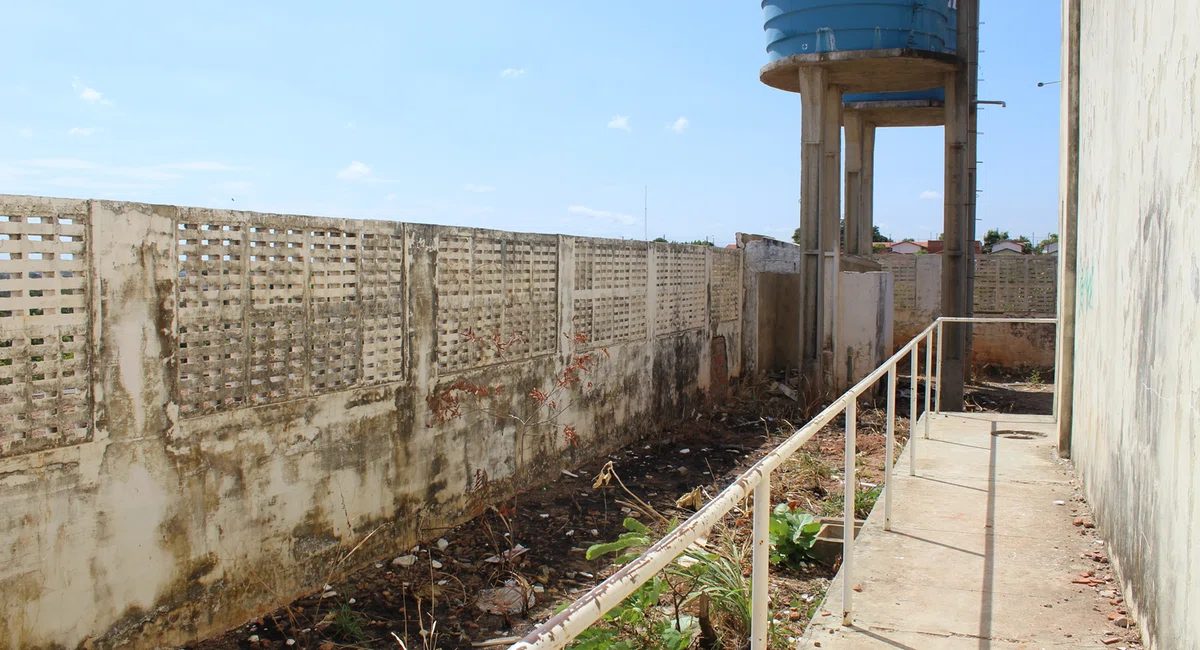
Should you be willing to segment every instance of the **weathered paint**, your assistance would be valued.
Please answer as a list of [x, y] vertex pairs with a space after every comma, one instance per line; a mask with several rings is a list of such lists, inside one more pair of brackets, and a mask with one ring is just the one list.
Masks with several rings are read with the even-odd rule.
[[840, 346], [836, 353], [835, 372], [839, 388], [851, 386], [879, 366], [892, 355], [894, 318], [892, 280], [892, 274], [885, 272], [870, 272], [864, 273], [842, 272], [840, 276], [839, 307]]
[[[748, 235], [738, 235], [744, 249], [747, 271], [745, 276], [746, 298], [743, 330], [749, 338], [743, 349], [743, 358], [753, 363], [755, 372], [781, 371], [798, 367], [799, 356], [799, 310], [797, 298], [800, 291], [800, 248], [794, 244]], [[833, 352], [833, 373], [837, 388], [846, 388], [875, 368], [891, 354], [893, 337], [892, 278], [890, 273], [849, 271], [839, 272], [837, 334], [839, 348]], [[867, 269], [879, 266], [867, 259], [844, 255], [842, 268]]]
[[1080, 471], [1086, 493], [1127, 591], [1125, 597], [1153, 648], [1195, 648], [1200, 641], [1200, 354], [1200, 312], [1193, 267], [1200, 234], [1200, 42], [1195, 37], [1200, 21], [1196, 3], [1176, 0], [1100, 0], [1076, 4], [1080, 11], [1077, 264], [1072, 435], [1072, 455]]
[[[729, 374], [741, 373], [741, 252], [395, 223], [354, 221], [125, 203], [0, 196], [0, 215], [83, 211], [88, 217], [89, 432], [85, 440], [52, 438], [37, 449], [16, 445], [0, 461], [0, 648], [132, 647], [175, 645], [238, 625], [322, 584], [349, 550], [376, 531], [342, 568], [359, 566], [410, 544], [431, 528], [463, 522], [480, 503], [544, 481], [687, 412], [710, 386], [714, 337], [725, 339]], [[586, 352], [605, 358], [587, 379], [596, 386], [558, 417], [580, 431], [578, 448], [558, 436], [525, 436], [476, 414], [438, 423], [425, 399], [458, 379], [505, 389], [498, 408], [526, 414], [531, 390], [551, 388], [555, 374]], [[496, 321], [503, 332], [529, 331], [508, 357], [492, 358], [460, 337], [464, 325], [483, 333]], [[585, 309], [604, 340], [575, 341]], [[32, 412], [25, 402], [0, 403], [0, 418]], [[27, 335], [6, 321], [0, 323], [0, 340]], [[485, 494], [472, 492], [483, 472], [489, 479]]]

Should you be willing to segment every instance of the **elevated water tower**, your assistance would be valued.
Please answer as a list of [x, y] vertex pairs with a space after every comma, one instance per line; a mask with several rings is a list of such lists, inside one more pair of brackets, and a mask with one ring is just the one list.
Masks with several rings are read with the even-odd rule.
[[[759, 72], [764, 84], [800, 95], [802, 109], [800, 359], [802, 374], [817, 390], [829, 384], [837, 340], [837, 289], [842, 246], [839, 225], [841, 214], [841, 126], [847, 125], [846, 249], [862, 256], [870, 253], [873, 126], [946, 126], [946, 250], [943, 262], [943, 314], [966, 315], [969, 310], [966, 267], [967, 219], [973, 211], [974, 191], [967, 159], [974, 161], [972, 141], [978, 0], [761, 0], [769, 61]], [[958, 381], [961, 396], [962, 355], [966, 335], [952, 327], [945, 349], [947, 387]], [[953, 409], [953, 389], [946, 394]]]

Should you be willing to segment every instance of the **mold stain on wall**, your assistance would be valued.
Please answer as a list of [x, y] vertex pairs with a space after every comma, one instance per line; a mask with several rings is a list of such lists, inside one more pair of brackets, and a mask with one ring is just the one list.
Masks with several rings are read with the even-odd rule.
[[[471, 514], [474, 473], [482, 468], [495, 478], [488, 497], [496, 500], [618, 446], [683, 413], [708, 389], [712, 338], [726, 337], [730, 374], [740, 369], [740, 252], [428, 226], [121, 203], [0, 196], [0, 214], [38, 216], [87, 225], [79, 241], [86, 251], [87, 299], [74, 316], [88, 345], [86, 436], [0, 459], [0, 648], [132, 647], [175, 645], [240, 624], [322, 584], [334, 569], [348, 570], [409, 545], [431, 527], [458, 524]], [[595, 389], [579, 396], [557, 418], [581, 432], [578, 447], [552, 436], [523, 441], [517, 429], [482, 416], [438, 423], [425, 400], [436, 388], [460, 377], [508, 388], [501, 408], [520, 414], [532, 389], [545, 388], [575, 355], [602, 348], [611, 356], [594, 372]], [[525, 337], [509, 358], [488, 358], [461, 336], [466, 325]], [[585, 343], [568, 336], [584, 309], [602, 339]], [[0, 322], [0, 340], [12, 332]]]

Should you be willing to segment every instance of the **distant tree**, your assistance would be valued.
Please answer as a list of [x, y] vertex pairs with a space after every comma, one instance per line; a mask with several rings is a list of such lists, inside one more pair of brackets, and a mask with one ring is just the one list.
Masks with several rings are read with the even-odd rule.
[[792, 238], [794, 243], [798, 245], [802, 244], [801, 228], [796, 228], [793, 234]]
[[887, 252], [887, 247], [885, 243], [880, 243], [878, 242], [873, 244], [873, 253], [883, 253]]
[[689, 242], [685, 242], [689, 244], [701, 246], [713, 247], [716, 245], [712, 242], [707, 240], [696, 240]]
[[992, 245], [1010, 239], [1010, 235], [1008, 231], [1001, 231], [998, 229], [990, 229], [985, 236], [983, 244], [985, 252], [991, 252]]
[[1052, 243], [1056, 243], [1060, 240], [1057, 233], [1051, 233], [1047, 238], [1043, 240], [1036, 246], [1035, 251], [1039, 254], [1043, 253], [1046, 246]]
[[915, 242], [915, 240], [913, 238], [909, 237], [904, 239], [900, 241], [907, 242]]
[[651, 241], [654, 241], [652, 242], [665, 243], [670, 243], [668, 239], [664, 236], [660, 236]]
[[1023, 253], [1028, 254], [1033, 251], [1033, 245], [1027, 236], [1022, 235], [1012, 241], [1022, 243]]
[[890, 237], [883, 235], [880, 230], [878, 226], [873, 226], [872, 233], [872, 243], [885, 242], [889, 242], [891, 241]]
[[939, 233], [936, 238], [937, 241], [943, 241], [944, 237], [944, 233]]

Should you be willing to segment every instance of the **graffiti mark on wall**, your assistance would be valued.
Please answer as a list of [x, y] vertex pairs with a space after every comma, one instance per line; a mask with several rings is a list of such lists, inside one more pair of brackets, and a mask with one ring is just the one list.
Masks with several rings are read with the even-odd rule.
[[1077, 293], [1077, 310], [1088, 311], [1093, 310], [1095, 305], [1094, 296], [1094, 266], [1089, 264], [1080, 272]]

